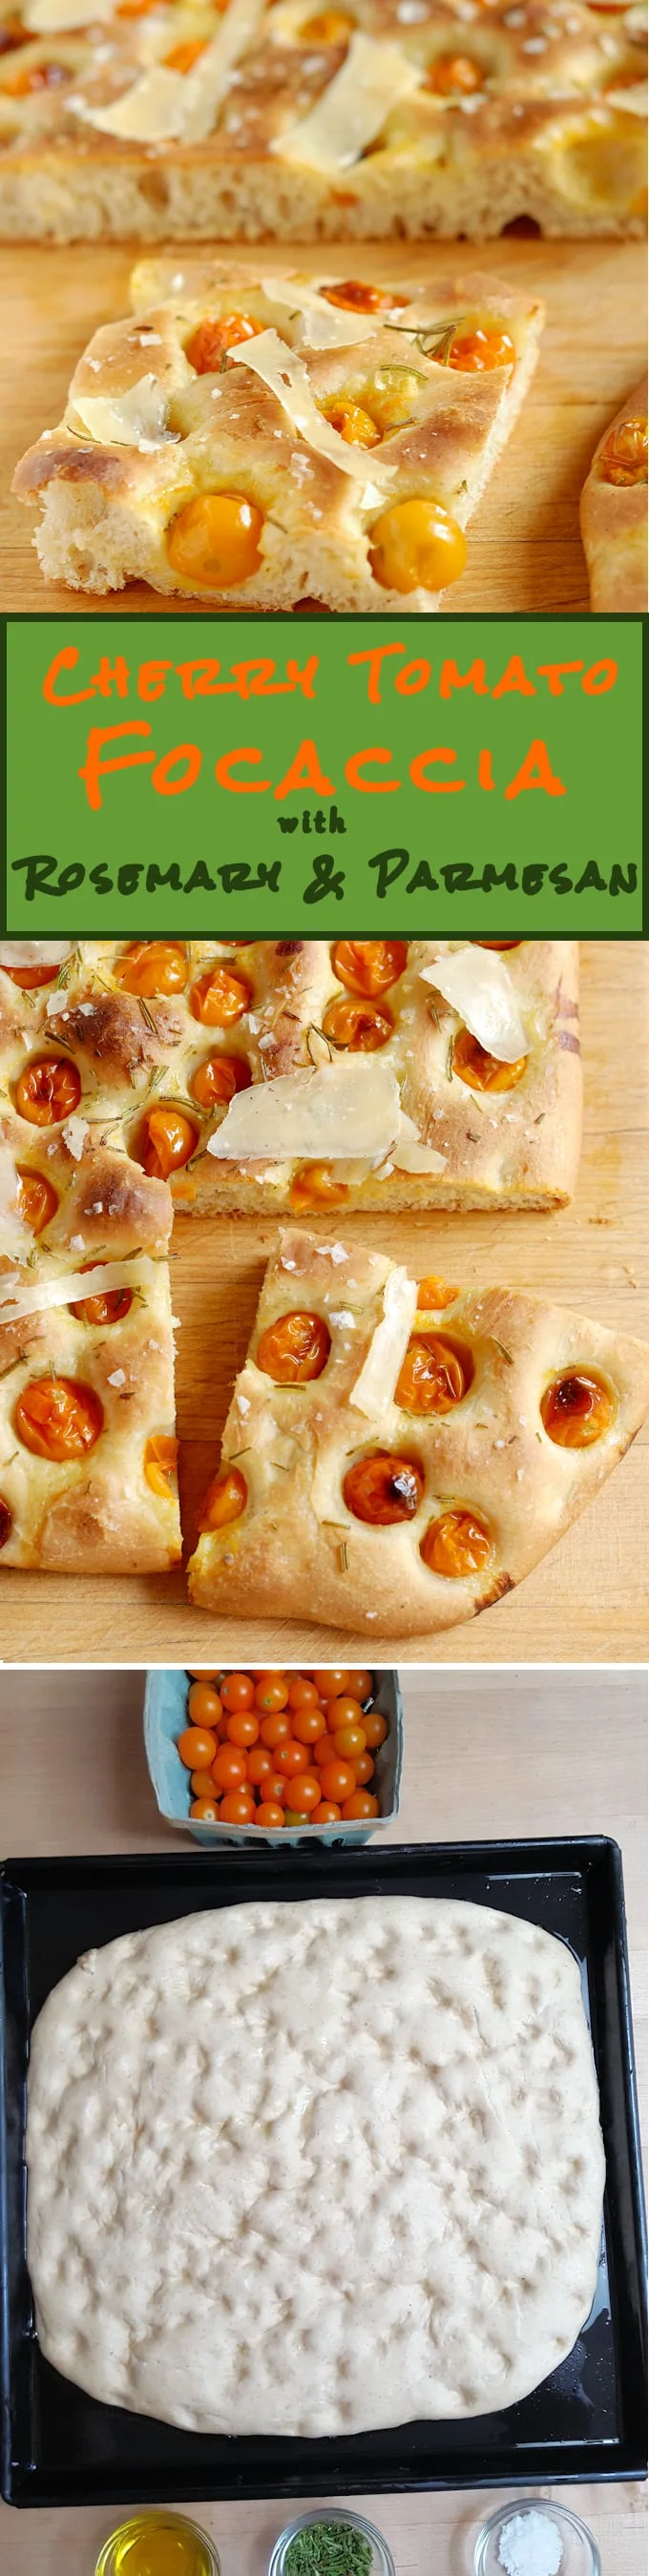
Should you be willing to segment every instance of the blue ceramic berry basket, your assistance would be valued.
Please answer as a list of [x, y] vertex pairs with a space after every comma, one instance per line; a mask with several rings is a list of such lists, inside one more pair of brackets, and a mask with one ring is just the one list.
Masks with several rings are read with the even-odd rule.
[[263, 1842], [284, 1847], [304, 1843], [362, 1845], [398, 1815], [403, 1751], [403, 1708], [398, 1673], [389, 1669], [373, 1674], [374, 1704], [388, 1720], [388, 1735], [376, 1754], [372, 1788], [379, 1801], [381, 1815], [365, 1824], [351, 1820], [327, 1826], [307, 1824], [266, 1831], [255, 1825], [206, 1824], [191, 1818], [189, 1776], [178, 1754], [177, 1740], [187, 1723], [188, 1675], [179, 1669], [155, 1669], [147, 1674], [144, 1710], [144, 1736], [146, 1756], [158, 1808], [165, 1821], [191, 1835], [202, 1847], [213, 1847], [221, 1843], [243, 1845]]

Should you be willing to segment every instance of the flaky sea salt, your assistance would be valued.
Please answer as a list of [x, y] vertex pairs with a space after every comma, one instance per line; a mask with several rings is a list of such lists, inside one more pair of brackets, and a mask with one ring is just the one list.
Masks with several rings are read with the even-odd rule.
[[534, 2509], [524, 2514], [514, 2514], [505, 2524], [500, 2535], [498, 2556], [507, 2576], [557, 2576], [562, 2563], [563, 2551], [561, 2537], [553, 2520], [542, 2512]]

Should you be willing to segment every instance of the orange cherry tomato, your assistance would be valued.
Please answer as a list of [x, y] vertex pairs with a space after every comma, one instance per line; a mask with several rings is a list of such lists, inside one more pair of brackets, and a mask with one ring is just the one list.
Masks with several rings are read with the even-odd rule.
[[255, 1802], [252, 1792], [244, 1787], [228, 1790], [221, 1800], [219, 1812], [220, 1821], [242, 1825], [254, 1822], [256, 1814]]
[[407, 960], [407, 943], [399, 940], [374, 940], [363, 942], [341, 939], [334, 944], [331, 954], [332, 971], [350, 992], [363, 996], [374, 996], [389, 989], [403, 973]]
[[246, 1776], [249, 1783], [254, 1786], [259, 1787], [273, 1775], [273, 1764], [270, 1751], [260, 1743], [256, 1743], [247, 1754], [246, 1761]]
[[315, 1824], [330, 1824], [341, 1820], [342, 1811], [340, 1806], [332, 1801], [321, 1800], [317, 1807], [312, 1811], [311, 1822]]
[[286, 1820], [282, 1806], [269, 1800], [259, 1804], [251, 1820], [264, 1830], [271, 1831], [284, 1827]]
[[353, 31], [354, 22], [345, 14], [333, 8], [321, 11], [304, 21], [299, 31], [301, 40], [315, 46], [347, 44]]
[[[516, 363], [516, 348], [511, 336], [505, 329], [493, 328], [487, 330], [477, 325], [471, 332], [455, 334], [448, 355], [447, 363], [453, 369], [464, 372], [483, 372], [507, 366], [513, 368]], [[498, 943], [481, 943], [489, 946]]]
[[316, 1743], [322, 1732], [322, 1715], [319, 1704], [314, 1696], [314, 1700], [292, 1711], [292, 1723], [294, 1740], [306, 1746], [310, 1746]]
[[262, 1794], [264, 1798], [272, 1802], [283, 1806], [287, 1799], [289, 1787], [289, 1780], [280, 1772], [274, 1769], [264, 1778], [262, 1786]]
[[356, 1788], [343, 1803], [342, 1812], [343, 1820], [368, 1820], [378, 1816], [380, 1811], [377, 1798], [368, 1791], [361, 1788]]
[[224, 1790], [232, 1789], [243, 1785], [246, 1781], [246, 1758], [244, 1753], [229, 1743], [223, 1743], [217, 1748], [215, 1742], [215, 1757], [212, 1762], [212, 1777], [216, 1786]]
[[218, 1675], [218, 1668], [188, 1668], [188, 1679], [203, 1682], [216, 1682]]
[[470, 56], [458, 54], [439, 54], [430, 65], [424, 77], [423, 87], [437, 95], [448, 96], [472, 95], [482, 88], [485, 76], [483, 67]]
[[205, 50], [208, 38], [186, 40], [175, 45], [162, 59], [167, 68], [174, 70], [184, 75], [191, 69]]
[[16, 1405], [14, 1417], [15, 1428], [21, 1440], [30, 1451], [51, 1461], [64, 1461], [85, 1456], [99, 1438], [104, 1422], [103, 1408], [94, 1390], [75, 1379], [48, 1375], [30, 1382], [23, 1388]]
[[[38, 965], [15, 967], [3, 964], [2, 971], [20, 989], [25, 991], [39, 989], [56, 979], [60, 971], [59, 961], [48, 964], [42, 963]], [[0, 38], [0, 53], [3, 49]], [[2, 34], [8, 33], [5, 28]]]
[[427, 1530], [421, 1544], [421, 1556], [430, 1569], [449, 1579], [460, 1579], [483, 1570], [491, 1552], [491, 1539], [485, 1523], [475, 1514], [465, 1509], [451, 1509], [442, 1514]]
[[455, 1301], [460, 1291], [454, 1286], [450, 1286], [442, 1279], [434, 1275], [429, 1275], [420, 1281], [417, 1289], [418, 1307], [420, 1311], [439, 1312]]
[[152, 1434], [146, 1442], [143, 1462], [145, 1479], [155, 1494], [167, 1501], [173, 1499], [173, 1481], [175, 1477], [179, 1444], [174, 1435]]
[[217, 1744], [214, 1732], [205, 1727], [192, 1726], [183, 1730], [177, 1740], [177, 1748], [182, 1762], [189, 1771], [211, 1770], [217, 1751]]
[[205, 1725], [214, 1729], [222, 1714], [222, 1699], [211, 1683], [195, 1681], [191, 1686], [188, 1695], [188, 1714], [193, 1725]]
[[[364, 1715], [360, 1703], [355, 1696], [344, 1693], [327, 1702], [326, 1721], [329, 1731], [335, 1734], [337, 1728], [349, 1724], [357, 1727], [365, 1725]], [[365, 1741], [364, 1735], [363, 1745], [358, 1747], [359, 1751], [364, 1749]]]
[[424, 1490], [424, 1478], [421, 1470], [413, 1461], [397, 1454], [378, 1451], [356, 1462], [343, 1479], [343, 1496], [349, 1510], [359, 1519], [374, 1526], [388, 1526], [411, 1518], [417, 1513]]
[[350, 1682], [350, 1674], [347, 1668], [316, 1669], [313, 1674], [314, 1685], [321, 1698], [326, 1702], [337, 1697], [348, 1690]]
[[190, 1774], [190, 1787], [194, 1798], [204, 1797], [213, 1798], [214, 1794], [214, 1787], [209, 1770], [195, 1770]]
[[185, 346], [185, 353], [190, 364], [198, 374], [220, 372], [223, 359], [228, 351], [257, 335], [267, 326], [244, 313], [234, 312], [217, 319], [205, 319], [196, 329]]
[[388, 1733], [388, 1723], [384, 1716], [377, 1710], [363, 1712], [363, 1724], [367, 1749], [375, 1750], [386, 1740]]
[[205, 1026], [225, 1027], [234, 1023], [248, 1011], [251, 1000], [251, 988], [244, 978], [222, 964], [217, 964], [205, 972], [192, 989], [190, 1000], [193, 1016]]
[[318, 1706], [318, 1694], [314, 1681], [306, 1676], [297, 1675], [289, 1682], [288, 1695], [288, 1705], [293, 1709], [300, 1710], [304, 1708]]
[[311, 1382], [322, 1374], [327, 1362], [331, 1346], [331, 1337], [326, 1323], [318, 1315], [299, 1311], [293, 1311], [282, 1316], [261, 1335], [256, 1354], [256, 1365], [277, 1384], [286, 1385]]
[[333, 1734], [326, 1731], [310, 1745], [310, 1759], [315, 1768], [320, 1772], [328, 1761], [337, 1759]]
[[183, 990], [187, 981], [188, 967], [187, 953], [182, 943], [174, 940], [138, 940], [130, 943], [117, 959], [113, 969], [115, 980], [122, 988], [132, 994], [146, 998], [171, 995]]
[[279, 1744], [277, 1750], [277, 1769], [284, 1777], [292, 1779], [296, 1775], [309, 1769], [309, 1753], [307, 1747], [290, 1736]]
[[191, 1095], [201, 1107], [211, 1111], [215, 1107], [228, 1105], [235, 1094], [248, 1087], [252, 1080], [251, 1068], [245, 1058], [216, 1053], [209, 1056], [196, 1068], [189, 1085]]
[[39, 1235], [52, 1219], [58, 1206], [58, 1195], [48, 1178], [37, 1170], [19, 1166], [17, 1170], [17, 1204], [19, 1216], [35, 1235]]
[[237, 1467], [222, 1470], [211, 1483], [204, 1499], [200, 1522], [200, 1531], [205, 1532], [228, 1525], [238, 1519], [244, 1511], [247, 1501], [247, 1484]]
[[396, 1384], [394, 1402], [407, 1412], [443, 1414], [464, 1397], [472, 1380], [473, 1366], [469, 1353], [459, 1351], [441, 1337], [428, 1334], [421, 1334], [411, 1337]]
[[[93, 1296], [75, 1302], [70, 1311], [79, 1319], [85, 1321], [90, 1325], [103, 1327], [124, 1320], [129, 1312], [133, 1302], [132, 1292], [127, 1286]], [[93, 1265], [83, 1265], [88, 1268]]]
[[223, 1675], [220, 1694], [223, 1706], [229, 1713], [252, 1708], [255, 1697], [255, 1687], [251, 1674], [235, 1671]]
[[345, 1203], [349, 1196], [349, 1186], [336, 1178], [335, 1169], [325, 1164], [312, 1163], [301, 1166], [294, 1174], [289, 1193], [291, 1208], [296, 1211], [322, 1207], [328, 1210]]
[[171, 1173], [185, 1165], [194, 1153], [198, 1140], [198, 1131], [185, 1113], [171, 1104], [162, 1104], [148, 1112], [144, 1122], [142, 1145], [140, 1159], [148, 1176], [168, 1179]]
[[172, 568], [192, 591], [206, 589], [219, 591], [239, 585], [258, 569], [262, 560], [259, 543], [265, 523], [261, 510], [241, 491], [198, 492], [181, 507], [166, 533], [167, 555]]
[[21, 1116], [32, 1124], [45, 1127], [61, 1124], [76, 1111], [81, 1095], [81, 1079], [75, 1064], [65, 1059], [45, 1055], [30, 1061], [16, 1082], [14, 1094], [16, 1106]]
[[292, 1717], [288, 1710], [273, 1708], [272, 1712], [262, 1717], [260, 1729], [261, 1741], [273, 1751], [281, 1743], [291, 1738]]
[[289, 1684], [283, 1673], [269, 1673], [259, 1677], [255, 1689], [255, 1703], [265, 1714], [280, 1713], [288, 1704]]
[[588, 1447], [600, 1438], [609, 1427], [613, 1417], [614, 1403], [611, 1389], [595, 1371], [576, 1370], [565, 1373], [551, 1381], [541, 1400], [541, 1416], [546, 1433], [555, 1444], [577, 1449]]
[[219, 1803], [214, 1797], [202, 1796], [191, 1802], [189, 1813], [192, 1819], [214, 1824], [219, 1819], [220, 1811]]
[[599, 472], [602, 480], [613, 486], [632, 486], [646, 484], [648, 477], [648, 425], [646, 416], [629, 417], [610, 431], [599, 456]]
[[356, 1787], [355, 1776], [351, 1763], [343, 1760], [338, 1756], [325, 1764], [320, 1771], [320, 1777], [322, 1796], [341, 1805], [354, 1793]]
[[375, 1766], [372, 1756], [365, 1750], [362, 1754], [353, 1756], [352, 1761], [357, 1787], [366, 1786], [374, 1774]]
[[347, 1678], [347, 1688], [353, 1699], [361, 1705], [370, 1697], [372, 1690], [372, 1675], [368, 1670], [362, 1669], [358, 1671], [349, 1671]]
[[356, 280], [348, 280], [320, 288], [320, 292], [331, 304], [354, 311], [368, 314], [396, 310], [405, 307], [409, 299], [404, 295]]
[[307, 1816], [318, 1806], [321, 1800], [321, 1787], [319, 1779], [308, 1773], [291, 1779], [290, 1790], [291, 1808], [294, 1813]]
[[478, 1091], [509, 1091], [518, 1084], [525, 1072], [528, 1060], [526, 1056], [512, 1062], [504, 1062], [489, 1053], [467, 1029], [463, 1028], [458, 1032], [454, 1043], [452, 1061], [453, 1071], [470, 1087]]
[[234, 1712], [228, 1719], [226, 1733], [229, 1742], [240, 1748], [246, 1749], [256, 1744], [259, 1737], [259, 1719], [251, 1709], [244, 1709]]
[[342, 995], [327, 1006], [322, 1023], [324, 1034], [332, 1039], [337, 1047], [353, 1051], [373, 1052], [379, 1050], [388, 1042], [393, 1032], [393, 1021], [386, 1008], [381, 1009], [375, 1004]]
[[366, 1739], [362, 1725], [347, 1723], [335, 1729], [334, 1740], [337, 1754], [350, 1761], [363, 1754], [366, 1749]]

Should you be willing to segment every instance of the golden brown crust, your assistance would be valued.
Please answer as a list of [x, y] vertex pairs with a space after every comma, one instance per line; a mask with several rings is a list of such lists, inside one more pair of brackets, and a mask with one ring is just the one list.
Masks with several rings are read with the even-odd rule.
[[[214, 1615], [241, 1616], [308, 1616], [371, 1641], [373, 1624], [394, 1635], [431, 1635], [489, 1606], [526, 1575], [592, 1497], [631, 1441], [649, 1408], [649, 1346], [619, 1337], [565, 1310], [507, 1291], [462, 1292], [440, 1315], [419, 1315], [419, 1328], [441, 1332], [470, 1354], [474, 1376], [462, 1401], [442, 1415], [412, 1415], [392, 1401], [400, 1356], [382, 1374], [385, 1393], [368, 1419], [353, 1403], [353, 1392], [382, 1314], [390, 1261], [333, 1237], [325, 1245], [297, 1230], [285, 1235], [266, 1273], [248, 1359], [237, 1380], [223, 1439], [222, 1464], [235, 1460], [247, 1486], [247, 1506], [239, 1519], [200, 1538], [189, 1569], [191, 1599]], [[387, 1528], [371, 1527], [354, 1517], [343, 1496], [343, 1478], [357, 1459], [379, 1449], [414, 1460], [424, 1478], [423, 1495], [415, 1518]], [[540, 1411], [541, 1394], [556, 1374], [593, 1368], [600, 1372], [613, 1399], [611, 1424], [590, 1449], [562, 1448], [547, 1437]], [[312, 1384], [280, 1388], [254, 1364], [259, 1335], [281, 1314], [297, 1307], [323, 1316], [332, 1338], [326, 1371]], [[428, 1569], [419, 1550], [426, 1532], [442, 1513], [457, 1509], [477, 1514], [490, 1534], [490, 1558], [475, 1574], [454, 1580]]]
[[[150, 1437], [173, 1435], [173, 1344], [167, 1264], [150, 1264], [132, 1259], [133, 1301], [124, 1319], [98, 1324], [74, 1314], [72, 1306], [55, 1306], [0, 1328], [0, 1495], [12, 1522], [0, 1548], [0, 1568], [27, 1567], [92, 1574], [167, 1570], [179, 1560], [182, 1545], [174, 1473], [169, 1474], [167, 1495], [155, 1490], [145, 1472], [145, 1448]], [[104, 1424], [86, 1457], [60, 1461], [34, 1454], [21, 1437], [16, 1405], [26, 1386], [51, 1377], [74, 1379], [100, 1400]], [[76, 1302], [84, 1296], [84, 1278], [79, 1277]]]
[[647, 375], [627, 399], [600, 438], [581, 497], [580, 526], [589, 575], [591, 607], [593, 611], [643, 613], [647, 610], [647, 473], [645, 452], [644, 478], [633, 484], [616, 484], [604, 478], [601, 459], [609, 441], [633, 419], [644, 423], [646, 443], [647, 407]]

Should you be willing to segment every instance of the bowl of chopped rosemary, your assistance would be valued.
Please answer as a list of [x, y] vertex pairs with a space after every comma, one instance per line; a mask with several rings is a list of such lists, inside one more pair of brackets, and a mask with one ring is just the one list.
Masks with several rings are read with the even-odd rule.
[[350, 2511], [338, 2512], [329, 2505], [309, 2511], [295, 2519], [282, 2531], [272, 2553], [267, 2576], [396, 2576], [394, 2561], [387, 2543], [375, 2527], [360, 2514]]

